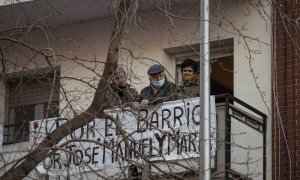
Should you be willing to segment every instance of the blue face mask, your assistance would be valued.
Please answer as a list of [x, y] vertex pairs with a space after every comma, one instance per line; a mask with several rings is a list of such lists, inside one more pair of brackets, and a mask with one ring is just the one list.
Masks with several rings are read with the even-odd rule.
[[159, 88], [163, 86], [165, 82], [165, 79], [157, 81], [155, 81], [151, 82], [153, 83], [154, 87]]

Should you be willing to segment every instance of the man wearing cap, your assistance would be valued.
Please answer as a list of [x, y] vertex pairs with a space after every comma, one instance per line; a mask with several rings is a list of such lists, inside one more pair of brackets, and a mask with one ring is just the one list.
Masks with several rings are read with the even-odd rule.
[[113, 81], [110, 85], [106, 92], [105, 97], [105, 104], [106, 108], [123, 107], [130, 107], [132, 103], [137, 96], [138, 94], [136, 90], [129, 84], [127, 82], [127, 78], [126, 73], [123, 67], [119, 66], [115, 69], [113, 76]]
[[150, 105], [154, 105], [163, 102], [168, 101], [175, 100], [176, 86], [175, 84], [167, 80], [164, 70], [164, 67], [158, 64], [154, 64], [149, 68], [147, 74], [148, 72], [150, 83], [150, 85], [146, 87], [141, 90], [140, 99], [136, 102], [133, 103], [133, 108], [138, 109], [144, 106]]
[[182, 81], [179, 85], [178, 99], [183, 98], [188, 98], [199, 97], [200, 95], [199, 79], [197, 75], [197, 69], [198, 65], [197, 64], [194, 60], [190, 59], [185, 59], [181, 65]]

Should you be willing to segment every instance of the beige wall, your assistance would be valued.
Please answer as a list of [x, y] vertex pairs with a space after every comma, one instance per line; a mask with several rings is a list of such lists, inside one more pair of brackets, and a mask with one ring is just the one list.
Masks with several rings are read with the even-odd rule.
[[[248, 13], [248, 5], [240, 1], [223, 1], [224, 9], [220, 9], [226, 18], [230, 20], [231, 24], [215, 12], [211, 13], [213, 22], [219, 22], [218, 19], [222, 19], [221, 28], [214, 23], [211, 24], [211, 40], [230, 38], [234, 38], [234, 95], [237, 97], [269, 115], [266, 106], [270, 109], [271, 105], [271, 44], [272, 32], [270, 20], [264, 21], [254, 9], [251, 13], [244, 17], [241, 11]], [[129, 34], [125, 37], [123, 47], [130, 49], [135, 56], [145, 57], [137, 60], [131, 58], [126, 50], [122, 50], [119, 56], [121, 64], [130, 66], [136, 77], [129, 75], [130, 80], [139, 91], [148, 84], [147, 69], [153, 62], [149, 59], [153, 59], [165, 65], [171, 74], [175, 76], [175, 60], [163, 51], [164, 48], [179, 46], [187, 44], [199, 42], [199, 32], [198, 23], [194, 20], [173, 20], [175, 27], [171, 28], [169, 20], [165, 16], [160, 13], [149, 11], [144, 14], [143, 29], [133, 25], [128, 29]], [[100, 62], [105, 61], [112, 24], [112, 18], [105, 18], [72, 25], [66, 25], [52, 30], [49, 43], [40, 33], [34, 34], [34, 43], [41, 44], [45, 47], [53, 47], [58, 53], [62, 52], [68, 56], [91, 60], [95, 59]], [[71, 91], [68, 96], [75, 108], [81, 111], [89, 105], [93, 96], [94, 91], [81, 82], [64, 79], [61, 81], [66, 91]], [[68, 76], [79, 78], [89, 78], [94, 77], [92, 83], [96, 84], [100, 77], [88, 69], [72, 61], [57, 57], [55, 64], [60, 66], [61, 70], [61, 77]], [[268, 132], [268, 170], [271, 171], [271, 132]], [[102, 64], [93, 62], [84, 64], [91, 68], [96, 67], [97, 73], [101, 72]], [[250, 67], [248, 58], [250, 55], [246, 45], [260, 53], [250, 53], [253, 60]], [[33, 68], [46, 66], [46, 62], [38, 59], [37, 64], [30, 64]], [[199, 6], [189, 10], [189, 14], [199, 14]], [[66, 106], [64, 94], [61, 95], [62, 102], [60, 106], [62, 110]], [[4, 101], [0, 95], [0, 111], [3, 112]], [[265, 7], [265, 11], [271, 16], [271, 7]], [[72, 117], [72, 113], [66, 110], [63, 115]], [[252, 68], [257, 80], [258, 85], [255, 82], [251, 72]], [[259, 90], [266, 93], [264, 97], [265, 103], [262, 99]], [[11, 57], [19, 61], [24, 61], [20, 56]], [[245, 27], [247, 30], [235, 31], [234, 28], [240, 29]], [[251, 38], [244, 39], [239, 33]], [[271, 129], [271, 123], [269, 123], [267, 129]], [[236, 2], [239, 3], [239, 8], [236, 8]]]
[[[252, 11], [250, 15], [247, 8], [252, 6], [250, 6], [241, 1], [233, 1], [238, 2], [239, 8], [237, 8], [231, 1], [226, 2], [226, 12], [224, 13], [237, 28], [246, 30], [236, 31], [232, 32], [233, 26], [224, 26], [225, 31], [229, 32], [221, 32], [221, 36], [230, 36], [234, 37], [234, 95], [254, 107], [268, 115], [267, 126], [267, 179], [271, 179], [272, 161], [272, 150], [271, 146], [272, 142], [272, 134], [271, 129], [272, 125], [271, 120], [271, 91], [272, 93], [271, 85], [272, 81], [271, 80], [272, 44], [272, 28], [271, 19], [267, 19], [272, 17], [271, 12], [271, 6], [265, 6], [264, 9], [268, 14], [268, 16], [261, 17], [257, 11]], [[216, 37], [220, 31], [219, 28], [215, 28], [214, 32], [217, 34], [212, 37]], [[241, 10], [248, 15], [247, 18], [242, 18]], [[249, 48], [253, 51], [249, 55]], [[249, 57], [252, 57], [251, 61], [249, 61]], [[253, 76], [254, 73], [256, 80]], [[253, 74], [250, 72], [253, 70]]]
[[[199, 42], [199, 32], [198, 23], [194, 20], [173, 20], [174, 27], [171, 31], [169, 19], [159, 13], [149, 12], [145, 13], [145, 19], [143, 22], [143, 30], [132, 23], [132, 27], [128, 29], [129, 33], [124, 40], [123, 47], [130, 49], [135, 56], [146, 57], [139, 60], [132, 60], [124, 49], [120, 55], [120, 63], [131, 66], [141, 80], [134, 79], [133, 84], [140, 90], [149, 83], [146, 72], [148, 68], [153, 62], [148, 59], [153, 59], [161, 63], [166, 66], [173, 76], [175, 73], [175, 63], [174, 59], [163, 51], [164, 48], [179, 46]], [[51, 47], [57, 52], [71, 57], [75, 57], [90, 60], [105, 61], [112, 24], [112, 18], [105, 18], [72, 25], [66, 25], [52, 30], [48, 42], [41, 32], [34, 34], [32, 39], [35, 45], [41, 47]], [[222, 2], [225, 7], [223, 11], [227, 19], [231, 20], [235, 28], [248, 28], [240, 33], [249, 37], [245, 39], [251, 49], [256, 50], [259, 54], [251, 53], [251, 57], [253, 58], [252, 67], [256, 76], [258, 77], [257, 81], [259, 86], [262, 91], [267, 93], [265, 97], [267, 105], [270, 105], [271, 69], [271, 25], [269, 21], [265, 22], [254, 10], [252, 15], [246, 16], [242, 18], [241, 10], [246, 10], [248, 6], [241, 3], [238, 9], [232, 1]], [[249, 52], [245, 47], [245, 41], [237, 32], [232, 30], [233, 26], [229, 25], [223, 18], [222, 23], [222, 27], [217, 27], [212, 22], [211, 27], [211, 40], [230, 38], [234, 38], [234, 94], [238, 97], [250, 104], [267, 113], [266, 107], [261, 98], [253, 79], [247, 57], [249, 57]], [[60, 65], [62, 74], [74, 77], [90, 77], [96, 74], [72, 61], [57, 57], [57, 61], [51, 60], [53, 64]], [[46, 61], [41, 57], [36, 57], [33, 63], [28, 63], [23, 56], [16, 51], [12, 51], [9, 58], [14, 59], [17, 65], [11, 65], [11, 71], [21, 71], [24, 63], [29, 68], [39, 68], [47, 66]], [[79, 86], [74, 82], [70, 83], [67, 82], [65, 87], [72, 89]], [[213, 12], [211, 17], [213, 22], [222, 17]], [[190, 10], [191, 15], [197, 13], [199, 9], [195, 6], [195, 10]], [[96, 63], [86, 63], [87, 66], [93, 68]], [[100, 62], [96, 68], [101, 72], [102, 65]], [[31, 55], [27, 49], [23, 49], [25, 55]], [[265, 11], [270, 12], [270, 8], [266, 8]]]

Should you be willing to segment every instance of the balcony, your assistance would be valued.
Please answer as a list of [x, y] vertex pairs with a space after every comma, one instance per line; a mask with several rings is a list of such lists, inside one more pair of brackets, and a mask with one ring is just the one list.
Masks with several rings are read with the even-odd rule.
[[[95, 176], [90, 169], [103, 172], [109, 177], [124, 176], [153, 177], [197, 176], [199, 165], [199, 131], [198, 126], [199, 102], [198, 98], [181, 101], [167, 102], [156, 108], [152, 107], [135, 114], [131, 112], [111, 111], [106, 112], [121, 122], [126, 133], [130, 147], [126, 154], [125, 145], [121, 143], [124, 139], [114, 124], [107, 119], [95, 119], [87, 125], [77, 130], [58, 144], [65, 143], [70, 140], [74, 141], [63, 147], [66, 151], [52, 153], [37, 168], [39, 173], [51, 176], [73, 176], [73, 172], [89, 174], [89, 177]], [[226, 94], [215, 96], [211, 107], [214, 106], [212, 113], [211, 136], [211, 143], [212, 147], [211, 156], [212, 179], [266, 179], [266, 115], [235, 97]], [[31, 123], [27, 136], [29, 136], [28, 151], [45, 136], [45, 121], [38, 120]], [[19, 147], [17, 142], [16, 146], [10, 145], [3, 145], [3, 154], [5, 159], [18, 158], [23, 154], [18, 153], [18, 148], [24, 149], [24, 143]], [[47, 126], [50, 132], [67, 120], [62, 118], [53, 118], [47, 120]], [[135, 164], [137, 172], [131, 174], [129, 170], [130, 164]], [[125, 174], [119, 174], [119, 167], [127, 169]], [[78, 155], [80, 157], [71, 156], [70, 151]], [[38, 133], [37, 126], [33, 128], [34, 122], [38, 122]], [[183, 116], [183, 112], [188, 112], [187, 116]]]
[[214, 179], [232, 179], [266, 179], [266, 129], [267, 125], [266, 122], [267, 116], [263, 113], [239, 99], [230, 95], [221, 95], [216, 97], [216, 105], [218, 121], [217, 150], [216, 164], [215, 171], [212, 171]]

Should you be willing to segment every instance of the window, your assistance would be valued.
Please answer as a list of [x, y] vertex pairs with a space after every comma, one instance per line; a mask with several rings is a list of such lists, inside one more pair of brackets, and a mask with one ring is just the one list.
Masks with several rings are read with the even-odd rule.
[[[49, 69], [40, 69], [33, 72], [21, 72], [10, 74], [6, 82], [6, 117], [4, 125], [4, 133], [3, 142], [7, 144], [28, 141], [29, 137], [29, 125], [32, 120], [55, 117], [59, 116], [59, 78], [57, 78], [54, 84], [54, 88], [52, 89], [53, 81], [53, 71], [49, 71]], [[53, 94], [51, 102], [49, 103], [50, 94], [52, 90], [53, 90]], [[50, 105], [48, 109], [48, 104]]]
[[[233, 84], [234, 74], [234, 68], [233, 45], [233, 39], [225, 39], [227, 40], [212, 41], [210, 45], [211, 47], [211, 94], [213, 95], [227, 93], [233, 94], [234, 92]], [[182, 81], [181, 76], [181, 70], [180, 66], [183, 61], [188, 58], [195, 60], [198, 64], [198, 74], [199, 76], [200, 69], [199, 44], [193, 44], [193, 45], [177, 47], [165, 49], [165, 51], [173, 57], [176, 61], [176, 76], [175, 74], [176, 83], [180, 83]]]

